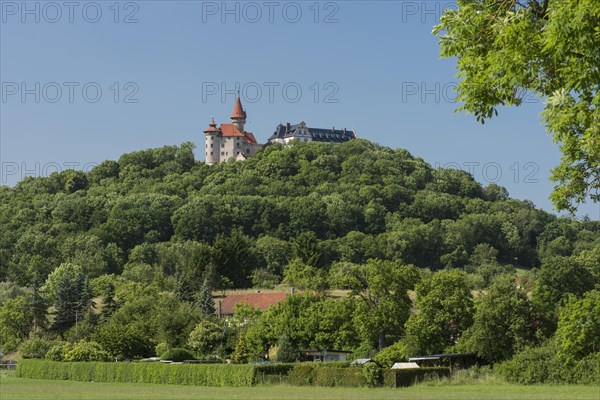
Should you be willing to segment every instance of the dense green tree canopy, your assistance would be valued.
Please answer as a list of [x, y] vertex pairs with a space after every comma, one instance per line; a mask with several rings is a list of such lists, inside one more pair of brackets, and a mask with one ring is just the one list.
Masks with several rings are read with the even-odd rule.
[[[372, 357], [384, 344], [397, 344], [381, 356], [389, 363], [417, 352], [436, 352], [452, 348], [473, 325], [472, 291], [481, 298], [477, 310], [496, 303], [503, 306], [488, 319], [475, 316], [475, 333], [511, 322], [507, 334], [490, 343], [489, 361], [521, 348], [507, 343], [522, 337], [523, 295], [504, 297], [489, 285], [501, 274], [510, 274], [526, 291], [535, 286], [533, 300], [548, 298], [550, 303], [570, 293], [580, 297], [596, 283], [599, 274], [600, 222], [556, 216], [535, 208], [530, 202], [511, 199], [505, 189], [491, 185], [484, 189], [466, 172], [434, 168], [403, 150], [382, 147], [361, 139], [341, 144], [295, 143], [289, 146], [269, 146], [250, 160], [207, 166], [194, 160], [189, 144], [125, 154], [117, 161], [103, 162], [88, 173], [62, 173], [43, 178], [27, 178], [12, 188], [0, 187], [0, 331], [2, 351], [14, 351], [23, 340], [49, 341], [48, 358], [62, 360], [75, 348], [94, 357], [136, 358], [163, 355], [169, 348], [184, 347], [199, 357], [216, 356], [251, 362], [274, 350], [285, 335], [293, 348], [339, 349], [355, 351], [354, 355]], [[218, 320], [212, 316], [216, 299], [229, 289], [270, 288], [283, 282], [296, 285], [296, 293], [265, 312], [240, 306], [234, 316]], [[546, 312], [553, 328], [557, 323], [558, 312]], [[500, 318], [514, 310], [514, 320]]]
[[600, 3], [596, 0], [458, 0], [458, 9], [446, 10], [433, 32], [440, 37], [441, 55], [445, 57], [456, 57], [459, 82], [457, 100], [462, 103], [459, 109], [472, 113], [482, 122], [498, 114], [498, 106], [523, 104], [529, 93], [545, 100], [543, 121], [555, 142], [559, 143], [562, 154], [561, 164], [553, 170], [552, 179], [558, 183], [551, 198], [558, 209], [574, 210], [589, 194], [593, 201], [600, 201], [600, 54], [600, 36], [597, 31], [600, 24]]
[[517, 352], [534, 343], [535, 333], [533, 308], [525, 291], [517, 287], [512, 276], [501, 278], [490, 287], [486, 294], [476, 300], [475, 304], [476, 308], [473, 325], [465, 333], [458, 347], [468, 352], [475, 352], [479, 357], [487, 362], [493, 363], [509, 359]]
[[455, 270], [437, 272], [429, 278], [423, 279], [416, 287], [416, 301], [417, 313], [412, 315], [406, 323], [407, 339], [411, 355], [422, 354], [437, 354], [448, 350], [460, 340], [465, 330], [472, 324], [474, 310], [473, 299], [466, 281], [466, 276], [463, 272]]

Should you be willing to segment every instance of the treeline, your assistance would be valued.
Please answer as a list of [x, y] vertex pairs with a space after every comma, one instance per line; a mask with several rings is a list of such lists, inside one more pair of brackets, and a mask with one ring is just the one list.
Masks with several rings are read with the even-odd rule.
[[[270, 146], [253, 159], [209, 166], [194, 160], [192, 143], [125, 154], [117, 161], [105, 161], [88, 173], [67, 171], [44, 178], [27, 178], [12, 188], [0, 187], [0, 326], [3, 350], [10, 351], [26, 344], [23, 354], [45, 354], [52, 347], [51, 358], [75, 361], [100, 352], [98, 357], [148, 357], [182, 346], [198, 358], [213, 355], [247, 361], [276, 348], [342, 348], [369, 355], [393, 343], [404, 354], [443, 351], [456, 346], [475, 351], [491, 364], [511, 357], [514, 353], [553, 337], [567, 302], [582, 301], [597, 285], [600, 262], [600, 222], [559, 217], [535, 208], [530, 202], [510, 199], [505, 189], [492, 183], [484, 188], [463, 170], [435, 169], [401, 149], [393, 150], [359, 139], [342, 144], [297, 143], [290, 147]], [[233, 288], [271, 288], [281, 283], [292, 285], [308, 295], [292, 297], [273, 310], [262, 314], [242, 307], [237, 316], [227, 322], [210, 317], [214, 311], [211, 292]], [[509, 337], [489, 339], [485, 330], [494, 324], [512, 331]], [[352, 295], [342, 298], [328, 297], [330, 289], [345, 289]], [[587, 357], [589, 350], [580, 350], [574, 360]], [[442, 315], [426, 315], [449, 305]], [[501, 297], [510, 294], [501, 314]], [[406, 292], [416, 291], [414, 303]], [[277, 329], [279, 318], [288, 324]], [[72, 351], [78, 344], [83, 355]]]

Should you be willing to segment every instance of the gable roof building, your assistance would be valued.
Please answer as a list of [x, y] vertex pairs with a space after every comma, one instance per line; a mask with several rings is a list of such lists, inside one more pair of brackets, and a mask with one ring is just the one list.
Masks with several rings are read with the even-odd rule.
[[230, 316], [234, 315], [236, 304], [248, 304], [262, 311], [264, 311], [273, 306], [286, 299], [290, 294], [287, 292], [263, 293], [257, 292], [259, 293], [237, 294], [232, 294], [219, 301], [216, 308], [216, 312], [218, 316]]

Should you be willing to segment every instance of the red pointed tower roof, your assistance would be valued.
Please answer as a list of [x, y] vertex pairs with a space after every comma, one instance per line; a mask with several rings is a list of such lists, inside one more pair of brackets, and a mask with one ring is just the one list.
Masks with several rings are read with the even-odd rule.
[[211, 123], [210, 123], [208, 128], [204, 131], [205, 133], [214, 132], [220, 132], [220, 129], [217, 128], [217, 125], [214, 120], [214, 117], [212, 117]]
[[238, 94], [231, 117], [232, 119], [237, 118], [246, 118], [246, 113], [243, 108], [241, 102], [239, 94]]

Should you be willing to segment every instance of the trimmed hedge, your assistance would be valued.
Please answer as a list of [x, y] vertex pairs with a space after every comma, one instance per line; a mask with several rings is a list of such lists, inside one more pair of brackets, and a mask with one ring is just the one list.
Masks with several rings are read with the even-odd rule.
[[322, 386], [336, 386], [355, 387], [366, 386], [367, 383], [361, 368], [357, 368], [349, 367], [349, 363], [300, 363], [295, 365], [288, 375], [287, 383], [292, 385], [305, 386], [309, 385]]
[[[205, 386], [251, 386], [257, 383], [280, 383], [285, 382], [292, 385], [302, 385], [354, 387], [369, 386], [363, 368], [350, 367], [344, 368], [339, 365], [315, 364], [306, 363], [258, 365], [198, 364], [132, 363], [114, 362], [58, 362], [54, 361], [26, 359], [19, 363], [16, 370], [18, 377], [41, 379], [111, 382], [173, 384]], [[387, 370], [384, 374], [384, 385], [392, 387], [408, 386], [430, 376], [450, 376], [450, 368], [417, 368], [419, 369]]]
[[313, 384], [313, 374], [314, 366], [311, 364], [305, 363], [307, 364], [296, 364], [290, 372], [288, 376], [288, 383], [292, 385], [304, 386]]
[[446, 367], [432, 367], [428, 368], [418, 368], [402, 369], [386, 370], [384, 374], [384, 385], [392, 387], [406, 387], [419, 382], [428, 377], [434, 376], [441, 377], [448, 377], [451, 373], [450, 369]]
[[314, 369], [313, 382], [315, 386], [329, 386], [334, 387], [338, 386], [345, 387], [357, 387], [366, 386], [367, 382], [361, 368], [353, 367], [344, 368], [317, 367]]
[[250, 365], [200, 364], [201, 365], [179, 364], [175, 365], [160, 363], [70, 362], [58, 362], [43, 360], [22, 360], [17, 367], [17, 376], [26, 378], [85, 381], [172, 384], [207, 386], [250, 386], [254, 384], [256, 366]]
[[279, 363], [277, 364], [262, 364], [256, 365], [255, 372], [255, 378], [254, 383], [257, 384], [266, 384], [266, 385], [288, 383], [288, 375], [293, 368], [294, 368], [295, 364], [291, 363]]
[[293, 363], [279, 363], [277, 364], [261, 364], [255, 365], [255, 370], [257, 374], [260, 373], [267, 375], [288, 375], [293, 368], [297, 365]]

